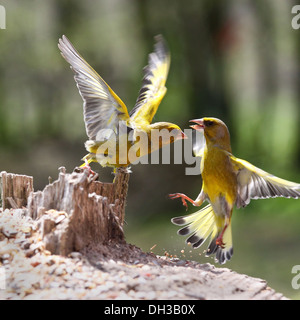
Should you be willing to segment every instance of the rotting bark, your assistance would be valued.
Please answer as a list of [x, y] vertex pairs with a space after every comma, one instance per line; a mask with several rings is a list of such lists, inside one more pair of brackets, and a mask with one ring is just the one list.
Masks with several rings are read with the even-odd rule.
[[0, 174], [0, 207], [4, 208], [2, 210], [11, 208], [15, 209], [17, 208], [26, 207], [29, 195], [33, 190], [33, 177], [24, 175], [19, 175], [2, 171]]

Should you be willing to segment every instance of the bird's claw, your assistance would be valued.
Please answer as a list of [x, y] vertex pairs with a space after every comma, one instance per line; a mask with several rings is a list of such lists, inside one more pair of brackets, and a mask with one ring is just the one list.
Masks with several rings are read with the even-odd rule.
[[173, 193], [175, 194], [170, 194], [168, 195], [170, 199], [174, 200], [173, 199], [181, 198], [181, 200], [184, 207], [185, 205], [186, 211], [188, 208], [188, 206], [186, 201], [184, 197], [187, 197], [183, 194], [179, 193]]
[[97, 173], [93, 171], [90, 167], [91, 166], [86, 166], [86, 165], [82, 167], [80, 167], [84, 170], [88, 169], [86, 170], [88, 170], [88, 174], [94, 176], [98, 175], [97, 174]]
[[85, 164], [80, 166], [79, 169], [85, 171], [83, 170], [88, 170], [88, 176], [92, 176], [93, 180], [95, 180], [98, 176], [98, 174], [92, 170], [90, 166], [88, 161], [85, 159], [84, 158]]
[[225, 247], [225, 243], [223, 241], [222, 237], [218, 237], [216, 240], [216, 245], [220, 247], [222, 249], [226, 248]]

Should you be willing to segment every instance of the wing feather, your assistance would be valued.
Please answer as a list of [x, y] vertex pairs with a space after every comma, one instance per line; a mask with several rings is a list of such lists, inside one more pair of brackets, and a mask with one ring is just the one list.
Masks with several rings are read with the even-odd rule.
[[100, 76], [83, 58], [74, 47], [67, 37], [63, 35], [59, 42], [58, 46], [62, 55], [70, 65], [75, 74], [74, 78], [80, 94], [84, 102], [83, 106], [84, 112], [84, 120], [88, 137], [92, 140], [96, 140], [97, 134], [103, 129], [111, 129], [117, 132], [119, 121], [129, 121], [129, 115], [126, 106], [122, 101], [113, 91]]
[[300, 184], [279, 178], [262, 170], [258, 168], [246, 161], [241, 159], [236, 158], [231, 155], [231, 159], [237, 172], [238, 190], [238, 196], [236, 202], [237, 207], [245, 206], [248, 205], [251, 199], [260, 199], [280, 197], [293, 198], [297, 199], [300, 198]]
[[162, 36], [159, 35], [155, 37], [156, 43], [155, 42], [154, 52], [149, 55], [148, 64], [144, 69], [144, 76], [141, 88], [136, 103], [134, 107], [130, 113], [131, 118], [135, 123], [140, 124], [147, 123], [145, 124], [150, 124], [157, 110], [159, 105], [165, 94], [167, 90], [165, 86], [168, 74], [170, 63], [170, 56], [169, 51], [165, 42]]

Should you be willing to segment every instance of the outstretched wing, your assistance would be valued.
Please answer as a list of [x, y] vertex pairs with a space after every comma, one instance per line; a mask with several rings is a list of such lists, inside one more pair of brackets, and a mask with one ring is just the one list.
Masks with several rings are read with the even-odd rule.
[[150, 124], [157, 110], [159, 105], [165, 94], [167, 90], [165, 86], [166, 81], [168, 74], [170, 63], [170, 56], [169, 51], [165, 42], [162, 36], [160, 35], [155, 37], [156, 44], [155, 42], [154, 52], [149, 55], [148, 65], [144, 69], [144, 76], [141, 89], [140, 90], [138, 98], [134, 107], [130, 113], [131, 119], [138, 124]]
[[300, 184], [299, 184], [282, 179], [268, 173], [258, 168], [246, 161], [241, 159], [236, 158], [231, 155], [231, 159], [234, 166], [237, 171], [238, 189], [238, 196], [236, 202], [236, 206], [239, 207], [248, 205], [251, 199], [259, 199], [281, 197], [292, 198], [296, 199], [300, 197]]
[[84, 102], [83, 106], [84, 110], [84, 118], [87, 135], [92, 140], [96, 140], [97, 134], [105, 129], [106, 131], [110, 129], [117, 133], [119, 121], [124, 121], [128, 122], [130, 118], [126, 106], [122, 101], [113, 91], [99, 75], [84, 59], [73, 46], [66, 36], [63, 35], [59, 42], [58, 46], [62, 55], [70, 65], [75, 74], [75, 80], [81, 96]]

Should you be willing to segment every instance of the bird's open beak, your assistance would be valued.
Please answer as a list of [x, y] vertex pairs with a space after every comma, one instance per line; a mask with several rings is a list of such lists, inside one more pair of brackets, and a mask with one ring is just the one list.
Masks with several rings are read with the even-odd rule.
[[203, 130], [204, 128], [204, 121], [201, 119], [193, 119], [195, 120], [190, 120], [190, 122], [193, 122], [197, 124], [195, 125], [191, 125], [190, 127], [196, 130]]

